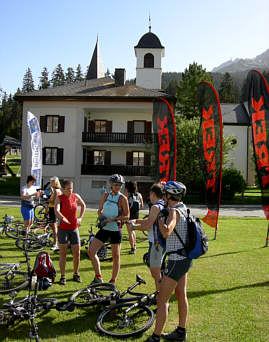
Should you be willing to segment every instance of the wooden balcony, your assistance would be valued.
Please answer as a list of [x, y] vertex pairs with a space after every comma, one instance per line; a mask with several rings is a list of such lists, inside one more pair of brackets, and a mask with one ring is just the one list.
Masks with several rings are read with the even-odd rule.
[[84, 132], [82, 132], [82, 142], [87, 143], [85, 142], [97, 143], [95, 142], [102, 143], [114, 143], [125, 144], [123, 143], [129, 144], [127, 143], [136, 144], [149, 144], [153, 143], [156, 138], [157, 135], [155, 134], [136, 133], [132, 134], [128, 133], [120, 133], [114, 132], [106, 133]]
[[98, 165], [86, 164], [82, 164], [81, 167], [81, 174], [84, 175], [111, 175], [117, 173], [117, 174], [121, 174], [125, 176], [151, 176], [152, 168], [151, 166], [143, 166], [121, 165]]

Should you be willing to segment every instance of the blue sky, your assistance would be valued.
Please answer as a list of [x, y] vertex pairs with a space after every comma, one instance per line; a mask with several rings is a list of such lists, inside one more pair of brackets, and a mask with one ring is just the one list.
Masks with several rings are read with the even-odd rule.
[[9, 93], [14, 93], [18, 87], [22, 87], [22, 80], [27, 68], [31, 67], [36, 87], [38, 87], [39, 77], [44, 66], [48, 68], [50, 74], [60, 62], [65, 70], [69, 66], [75, 69], [80, 62], [84, 73], [90, 61], [98, 33], [100, 50], [104, 68], [113, 72], [116, 67], [126, 69], [127, 78], [135, 78], [136, 59], [134, 52], [134, 47], [138, 42], [141, 36], [148, 31], [148, 15], [151, 14], [152, 30], [160, 39], [165, 48], [166, 55], [162, 62], [163, 72], [170, 71], [182, 72], [191, 62], [196, 61], [209, 71], [231, 58], [252, 58], [269, 48], [269, 22], [268, 18], [269, 8], [269, 0], [223, 0], [222, 2], [214, 0], [139, 0], [133, 1], [121, 0], [0, 0], [0, 88]]

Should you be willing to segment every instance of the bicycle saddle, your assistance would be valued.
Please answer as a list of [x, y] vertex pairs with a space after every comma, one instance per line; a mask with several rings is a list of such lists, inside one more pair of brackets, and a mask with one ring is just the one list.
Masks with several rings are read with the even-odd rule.
[[146, 284], [146, 281], [143, 280], [139, 274], [137, 274], [136, 277], [136, 281], [140, 284]]

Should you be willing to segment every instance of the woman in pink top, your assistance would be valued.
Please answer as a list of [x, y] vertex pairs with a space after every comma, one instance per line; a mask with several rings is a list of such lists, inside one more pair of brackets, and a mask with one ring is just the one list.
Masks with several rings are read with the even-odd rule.
[[[61, 274], [60, 282], [61, 286], [66, 284], [65, 271], [67, 250], [68, 246], [68, 242], [70, 242], [73, 256], [74, 273], [73, 278], [74, 281], [81, 282], [81, 280], [78, 272], [79, 268], [80, 260], [80, 239], [78, 227], [81, 225], [81, 221], [83, 216], [85, 212], [86, 207], [85, 203], [79, 195], [73, 192], [73, 182], [69, 180], [64, 180], [63, 183], [63, 189], [62, 187], [63, 194], [57, 197], [55, 207], [55, 213], [57, 217], [61, 220], [60, 224], [58, 228], [58, 241], [60, 252], [60, 257], [59, 262]], [[81, 208], [79, 217], [77, 217], [77, 210], [78, 204]]]

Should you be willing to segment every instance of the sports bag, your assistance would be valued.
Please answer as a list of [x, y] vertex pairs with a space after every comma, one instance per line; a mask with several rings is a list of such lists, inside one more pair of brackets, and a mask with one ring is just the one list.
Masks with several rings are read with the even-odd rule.
[[177, 236], [181, 242], [184, 248], [174, 251], [168, 252], [167, 254], [177, 253], [190, 259], [197, 259], [208, 251], [208, 238], [201, 223], [200, 219], [190, 214], [190, 210], [187, 208], [187, 215], [179, 208], [175, 207], [186, 217], [187, 223], [187, 241], [185, 245], [183, 241], [180, 236], [175, 229], [173, 231]]
[[51, 259], [49, 253], [42, 251], [37, 254], [33, 270], [33, 273], [35, 273], [38, 279], [43, 278], [50, 278], [53, 282], [56, 276], [56, 271]]

